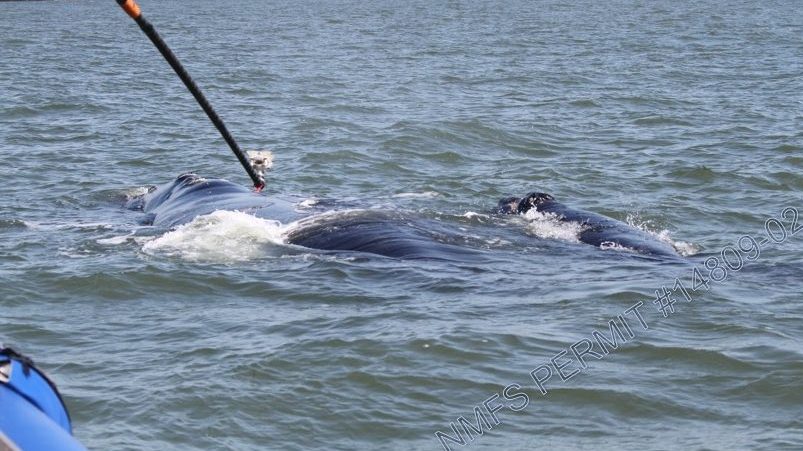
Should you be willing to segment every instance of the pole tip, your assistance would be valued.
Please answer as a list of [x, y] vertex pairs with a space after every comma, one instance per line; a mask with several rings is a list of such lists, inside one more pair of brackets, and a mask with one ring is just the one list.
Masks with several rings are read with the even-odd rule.
[[141, 15], [141, 11], [139, 5], [133, 0], [117, 0], [117, 2], [122, 8], [130, 17], [134, 19], [138, 19]]

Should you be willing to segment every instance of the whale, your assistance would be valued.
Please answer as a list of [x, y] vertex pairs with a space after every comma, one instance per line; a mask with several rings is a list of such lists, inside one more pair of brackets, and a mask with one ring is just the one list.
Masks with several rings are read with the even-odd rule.
[[[443, 222], [424, 217], [416, 213], [384, 208], [362, 208], [358, 204], [332, 201], [322, 202], [311, 208], [299, 208], [302, 198], [267, 196], [255, 192], [248, 188], [223, 179], [207, 179], [188, 172], [165, 184], [149, 188], [147, 193], [128, 199], [126, 207], [144, 212], [143, 224], [168, 229], [173, 229], [198, 217], [218, 210], [241, 211], [258, 217], [292, 225], [285, 235], [286, 244], [324, 251], [366, 253], [402, 259], [430, 259], [479, 262], [487, 250], [466, 240], [466, 234]], [[579, 241], [602, 248], [618, 248], [658, 257], [678, 256], [672, 246], [647, 233], [620, 221], [592, 212], [571, 208], [557, 201], [548, 193], [532, 192], [523, 197], [508, 197], [501, 199], [490, 213], [502, 217], [506, 215], [524, 215], [533, 210], [550, 215], [562, 222], [580, 224]]]
[[[288, 244], [324, 251], [368, 253], [388, 257], [407, 259], [431, 259], [457, 261], [478, 261], [483, 254], [482, 250], [465, 246], [463, 236], [435, 221], [407, 212], [373, 208], [359, 208], [352, 204], [325, 202], [320, 204], [320, 208], [297, 208], [302, 199], [284, 198], [261, 195], [247, 188], [223, 179], [206, 179], [189, 172], [178, 177], [170, 183], [150, 188], [146, 194], [128, 200], [126, 207], [146, 213], [141, 224], [171, 229], [218, 210], [232, 210], [245, 212], [264, 219], [274, 220], [286, 224], [295, 223], [286, 236]], [[343, 210], [331, 212], [333, 206]]]
[[678, 257], [679, 255], [671, 245], [660, 240], [650, 234], [625, 223], [597, 213], [569, 207], [558, 201], [551, 195], [543, 192], [531, 192], [523, 197], [507, 197], [500, 200], [495, 211], [500, 214], [515, 215], [525, 215], [531, 211], [536, 211], [556, 219], [561, 222], [578, 224], [580, 228], [578, 239], [583, 243], [602, 248], [619, 248], [653, 256]]

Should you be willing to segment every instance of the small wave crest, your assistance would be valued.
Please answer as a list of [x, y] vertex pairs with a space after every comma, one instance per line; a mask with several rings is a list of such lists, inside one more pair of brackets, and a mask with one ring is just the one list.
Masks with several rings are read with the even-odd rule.
[[486, 220], [490, 219], [490, 215], [483, 213], [479, 213], [471, 211], [468, 211], [461, 216], [467, 219], [474, 220], [475, 220], [481, 223], [486, 221]]
[[24, 228], [28, 227], [25, 221], [18, 219], [0, 219], [0, 230], [5, 229]]
[[309, 198], [302, 201], [297, 204], [298, 207], [304, 209], [310, 208], [317, 205], [319, 202], [319, 200], [314, 198]]
[[136, 198], [143, 196], [153, 190], [153, 186], [141, 186], [137, 187], [131, 188], [125, 191], [124, 195], [127, 201], [128, 200]]
[[440, 194], [436, 192], [432, 191], [426, 191], [422, 192], [404, 192], [395, 194], [391, 197], [396, 198], [434, 198], [439, 196]]
[[145, 253], [180, 257], [188, 260], [229, 262], [249, 260], [267, 255], [266, 247], [284, 244], [284, 234], [286, 227], [277, 221], [262, 219], [242, 212], [219, 210], [210, 214], [197, 217], [192, 221], [145, 243], [142, 249]]

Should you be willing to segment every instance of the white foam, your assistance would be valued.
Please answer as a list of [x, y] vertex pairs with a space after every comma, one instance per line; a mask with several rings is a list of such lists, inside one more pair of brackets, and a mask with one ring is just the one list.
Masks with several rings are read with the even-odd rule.
[[132, 188], [126, 191], [125, 195], [126, 199], [132, 199], [148, 194], [151, 188], [150, 186], [143, 186]]
[[670, 245], [682, 256], [686, 257], [697, 254], [700, 250], [700, 247], [692, 243], [672, 239], [669, 230], [665, 229], [658, 231], [651, 221], [647, 220], [642, 220], [637, 213], [627, 215], [626, 221], [629, 225], [653, 236], [658, 240]]
[[97, 243], [105, 245], [118, 245], [123, 244], [127, 242], [131, 239], [133, 234], [127, 234], [129, 235], [116, 236], [108, 238], [98, 239], [96, 241]]
[[559, 216], [553, 213], [546, 213], [531, 209], [522, 216], [529, 221], [526, 228], [528, 232], [540, 238], [555, 239], [576, 243], [580, 242], [579, 236], [585, 228], [582, 224], [574, 222], [561, 222]]
[[700, 250], [699, 246], [692, 243], [676, 240], [670, 238], [668, 230], [663, 230], [657, 234], [658, 239], [667, 243], [673, 247], [680, 255], [685, 257], [697, 254]]
[[113, 228], [115, 224], [99, 222], [88, 222], [84, 223], [80, 222], [54, 223], [42, 221], [23, 221], [24, 225], [29, 228], [35, 230], [49, 231], [56, 230], [68, 230], [73, 229], [94, 231], [95, 230], [109, 230]]
[[609, 241], [605, 241], [599, 244], [600, 249], [605, 250], [611, 250], [629, 252], [636, 252], [635, 250], [624, 246], [618, 243], [613, 242]]
[[480, 221], [484, 219], [489, 219], [491, 215], [469, 211], [465, 213], [462, 216], [468, 219], [478, 218]]
[[439, 196], [439, 193], [431, 191], [418, 192], [420, 193], [412, 192], [405, 192], [396, 194], [391, 197], [398, 198], [433, 198]]
[[277, 221], [265, 220], [242, 212], [219, 210], [210, 214], [197, 217], [189, 223], [180, 226], [176, 229], [145, 243], [142, 248], [145, 253], [175, 256], [190, 260], [229, 262], [247, 260], [266, 256], [265, 247], [274, 244], [284, 244], [283, 235], [285, 227]]
[[491, 238], [482, 240], [483, 241], [488, 245], [492, 247], [507, 245], [513, 244], [509, 241], [501, 238], [495, 237]]
[[301, 208], [309, 208], [319, 203], [318, 199], [312, 198], [308, 198], [310, 199], [306, 199], [297, 205]]

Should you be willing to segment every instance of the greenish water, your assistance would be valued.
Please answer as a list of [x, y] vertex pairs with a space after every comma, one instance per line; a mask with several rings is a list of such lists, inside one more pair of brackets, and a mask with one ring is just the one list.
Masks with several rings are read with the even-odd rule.
[[[225, 213], [169, 234], [140, 225], [142, 214], [121, 208], [125, 197], [186, 172], [249, 182], [199, 108], [141, 32], [112, 1], [0, 3], [0, 242], [0, 340], [32, 355], [59, 384], [73, 417], [76, 436], [91, 449], [443, 449], [437, 430], [468, 444], [443, 439], [453, 449], [799, 449], [803, 447], [802, 234], [793, 235], [793, 208], [802, 210], [803, 10], [795, 1], [744, 2], [323, 2], [143, 2], [141, 7], [194, 76], [244, 148], [271, 148], [277, 157], [266, 194], [353, 200], [435, 216], [468, 235], [482, 228], [490, 259], [475, 265], [310, 253], [281, 244], [283, 225]], [[527, 219], [503, 225], [486, 214], [499, 198], [538, 189], [570, 204], [632, 223], [675, 245], [686, 261], [667, 262], [575, 243], [570, 230]], [[706, 278], [726, 277], [690, 293], [690, 304], [676, 288], [673, 305], [654, 305], [655, 290], [675, 288], [676, 278], [691, 291], [695, 267]], [[615, 350], [602, 354], [594, 330], [611, 337], [609, 320], [624, 330]], [[720, 252], [742, 244], [743, 269], [728, 269]], [[494, 428], [479, 435], [458, 421], [460, 416], [476, 426], [475, 406]], [[584, 338], [595, 346], [585, 369], [571, 349], [584, 351]], [[501, 396], [512, 383], [529, 399]], [[544, 396], [530, 372], [540, 378], [551, 372]], [[756, 256], [746, 235], [765, 242]], [[704, 267], [713, 256], [722, 270]]]

